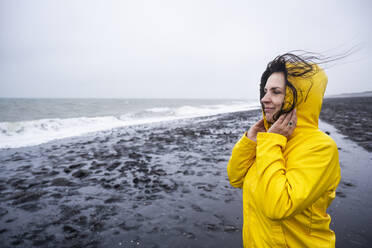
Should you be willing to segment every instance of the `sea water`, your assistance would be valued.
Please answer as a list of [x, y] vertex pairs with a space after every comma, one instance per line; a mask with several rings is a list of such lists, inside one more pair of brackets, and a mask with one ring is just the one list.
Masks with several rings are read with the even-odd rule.
[[41, 144], [52, 140], [82, 135], [93, 132], [103, 131], [119, 127], [165, 121], [213, 115], [225, 113], [257, 109], [259, 105], [257, 100], [227, 100], [183, 99], [22, 99], [0, 98], [0, 148], [14, 148]]

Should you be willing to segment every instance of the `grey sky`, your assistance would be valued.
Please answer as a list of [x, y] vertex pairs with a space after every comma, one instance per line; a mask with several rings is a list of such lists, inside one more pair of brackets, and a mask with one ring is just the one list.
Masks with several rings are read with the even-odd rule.
[[372, 6], [371, 1], [332, 0], [292, 1], [271, 1], [165, 0], [133, 1], [53, 0], [0, 0], [0, 97], [85, 97], [162, 98], [257, 98], [259, 79], [267, 63], [275, 56], [290, 50], [301, 49], [334, 55], [358, 44], [360, 51], [337, 63], [327, 71], [329, 81], [327, 95], [372, 90], [370, 71], [372, 67]]

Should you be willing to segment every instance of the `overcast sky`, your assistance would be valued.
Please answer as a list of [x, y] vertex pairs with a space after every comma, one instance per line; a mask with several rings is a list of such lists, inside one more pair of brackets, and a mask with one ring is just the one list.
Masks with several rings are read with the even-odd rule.
[[118, 98], [237, 98], [248, 99], [257, 98], [260, 77], [268, 62], [277, 55], [291, 50], [302, 49], [334, 55], [356, 46], [360, 49], [348, 58], [338, 62], [326, 71], [329, 79], [326, 95], [372, 90], [371, 74], [372, 64], [372, 2], [355, 0], [267, 1], [231, 0], [150, 0], [146, 1], [104, 0], [0, 0], [0, 97], [109, 97]]

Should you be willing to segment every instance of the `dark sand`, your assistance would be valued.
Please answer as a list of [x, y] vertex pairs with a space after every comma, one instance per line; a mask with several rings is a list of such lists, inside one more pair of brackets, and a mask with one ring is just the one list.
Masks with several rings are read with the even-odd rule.
[[342, 178], [336, 193], [336, 198], [329, 209], [329, 212], [332, 217], [331, 227], [336, 233], [336, 248], [359, 247], [368, 248], [372, 247], [372, 152], [372, 97], [355, 97], [351, 98], [332, 98], [324, 100], [321, 116], [321, 120], [328, 121], [332, 126], [320, 122], [320, 128], [324, 131], [328, 131], [339, 147], [339, 152]]
[[356, 142], [370, 152], [372, 152], [372, 97], [352, 97], [348, 98], [330, 98], [324, 99], [323, 107], [321, 113], [320, 118], [336, 127], [340, 132], [347, 136], [352, 140]]
[[[52, 142], [38, 146], [16, 149], [0, 150], [0, 247], [241, 247], [242, 205], [241, 190], [230, 187], [227, 179], [226, 166], [233, 146], [247, 128], [260, 117], [260, 111], [249, 111], [208, 117], [115, 129], [107, 132]], [[372, 156], [369, 152], [342, 136], [334, 127], [321, 122], [321, 128], [335, 139], [339, 147], [342, 172], [342, 178], [336, 198], [329, 211], [332, 217], [332, 228], [336, 230], [337, 247], [372, 247], [371, 235], [372, 211], [370, 182]], [[358, 115], [350, 104], [345, 104], [343, 114]], [[339, 120], [335, 111], [329, 111], [327, 117]], [[341, 99], [332, 99], [333, 105], [344, 104]], [[346, 118], [339, 118], [346, 128], [350, 124]], [[323, 111], [327, 111], [331, 105], [326, 101]], [[371, 121], [371, 114], [364, 117]]]
[[244, 130], [258, 118], [259, 111], [238, 113], [117, 129], [96, 135], [57, 141], [34, 147], [5, 150], [0, 150], [0, 247], [241, 247], [241, 226], [242, 220], [241, 191], [229, 186], [226, 171], [226, 166], [233, 146]]

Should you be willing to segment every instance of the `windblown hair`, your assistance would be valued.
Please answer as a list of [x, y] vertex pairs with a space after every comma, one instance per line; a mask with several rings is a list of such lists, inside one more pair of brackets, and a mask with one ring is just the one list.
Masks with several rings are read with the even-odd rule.
[[[310, 77], [317, 73], [317, 68], [314, 64], [323, 64], [338, 60], [350, 55], [353, 51], [351, 50], [346, 53], [333, 57], [326, 57], [320, 54], [297, 50], [280, 55], [274, 58], [267, 66], [261, 77], [260, 90], [260, 101], [265, 95], [264, 89], [266, 85], [268, 79], [273, 73], [277, 72], [281, 72], [284, 74], [285, 82], [285, 92], [292, 95], [292, 100], [290, 104], [283, 103], [281, 110], [273, 117], [275, 121], [283, 114], [288, 113], [294, 109], [299, 100], [299, 93], [294, 86], [288, 79], [288, 77], [300, 77], [305, 78]], [[308, 91], [305, 96], [300, 95], [302, 100], [306, 101]], [[298, 55], [294, 54], [299, 52], [302, 53]], [[310, 85], [309, 90], [310, 91], [312, 85]], [[308, 81], [311, 83], [311, 80]]]

